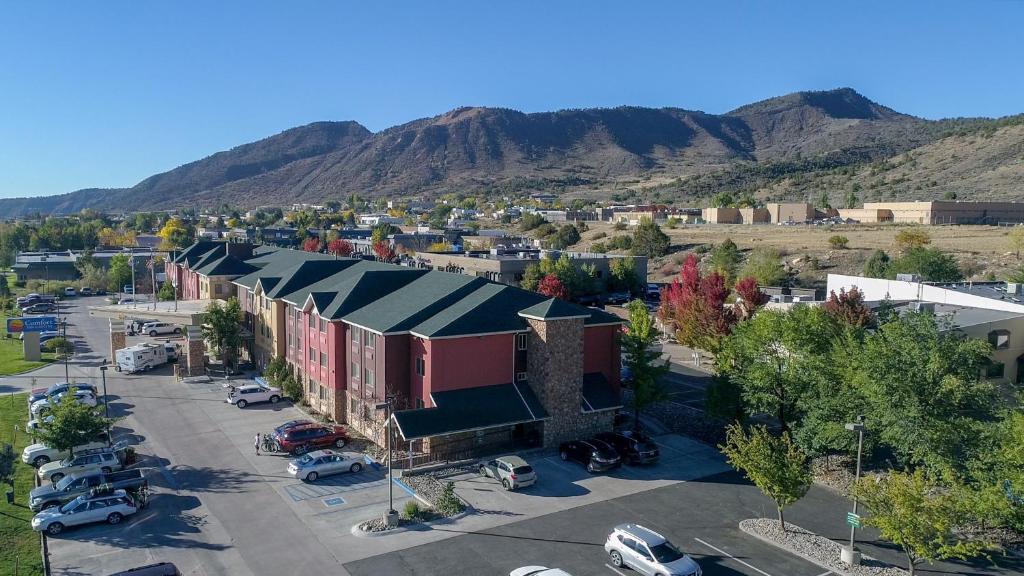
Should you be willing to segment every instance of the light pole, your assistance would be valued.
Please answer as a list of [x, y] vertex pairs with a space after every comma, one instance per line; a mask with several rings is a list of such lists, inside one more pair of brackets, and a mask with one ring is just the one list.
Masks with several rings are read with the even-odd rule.
[[863, 415], [858, 415], [855, 423], [845, 423], [846, 430], [858, 433], [858, 441], [857, 456], [853, 496], [853, 511], [848, 517], [848, 522], [850, 525], [850, 541], [848, 546], [842, 547], [841, 556], [841, 560], [845, 563], [852, 566], [860, 564], [861, 556], [860, 552], [855, 548], [855, 537], [856, 529], [859, 525], [858, 506], [859, 503], [856, 494], [856, 487], [860, 476], [864, 434], [866, 429]]
[[106, 380], [105, 376], [107, 369], [107, 364], [100, 365], [102, 384], [105, 421], [107, 429], [107, 434], [108, 446], [112, 441], [110, 429], [110, 424], [108, 402], [106, 386]]
[[397, 523], [397, 513], [394, 508], [393, 501], [393, 464], [392, 441], [392, 417], [394, 396], [387, 395], [384, 403], [379, 403], [375, 405], [376, 409], [387, 409], [387, 443], [386, 447], [387, 453], [388, 477], [389, 495], [389, 507], [385, 517], [385, 523], [390, 526], [394, 523]]

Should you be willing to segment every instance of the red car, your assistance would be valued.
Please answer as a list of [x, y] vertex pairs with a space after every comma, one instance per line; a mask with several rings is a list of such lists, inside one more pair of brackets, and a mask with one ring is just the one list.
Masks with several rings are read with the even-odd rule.
[[303, 454], [310, 451], [326, 447], [342, 448], [350, 441], [344, 427], [336, 425], [324, 424], [311, 424], [291, 427], [274, 433], [274, 439], [282, 451], [294, 454]]

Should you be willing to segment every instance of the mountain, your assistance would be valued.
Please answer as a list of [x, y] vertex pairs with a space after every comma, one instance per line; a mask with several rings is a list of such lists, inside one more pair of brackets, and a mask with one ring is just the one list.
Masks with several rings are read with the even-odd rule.
[[[11, 216], [37, 212], [68, 213], [87, 208], [128, 211], [228, 204], [246, 207], [344, 198], [355, 192], [363, 196], [426, 196], [448, 192], [505, 193], [545, 190], [573, 196], [605, 197], [624, 194], [640, 198], [675, 198], [687, 203], [722, 190], [777, 197], [805, 194], [805, 189], [785, 184], [790, 181], [816, 182], [839, 170], [850, 178], [842, 186], [852, 186], [853, 176], [866, 168], [926, 146], [937, 146], [951, 134], [991, 129], [993, 120], [930, 121], [902, 114], [869, 100], [850, 88], [816, 92], [801, 92], [757, 102], [720, 115], [682, 109], [627, 107], [530, 113], [498, 108], [466, 107], [372, 133], [356, 122], [317, 122], [228, 150], [150, 177], [128, 189], [86, 189], [57, 196], [0, 200], [0, 215]], [[966, 163], [956, 177], [968, 178], [1008, 155], [990, 149], [978, 163]], [[981, 179], [975, 193], [988, 194], [983, 182], [1007, 186], [1002, 180]], [[1004, 148], [1021, 144], [1012, 134], [998, 140]], [[963, 157], [972, 157], [971, 144], [958, 144]]]

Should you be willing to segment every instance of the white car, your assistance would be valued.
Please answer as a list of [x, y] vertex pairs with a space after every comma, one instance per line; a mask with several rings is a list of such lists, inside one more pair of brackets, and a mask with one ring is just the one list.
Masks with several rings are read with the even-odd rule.
[[240, 387], [235, 387], [231, 389], [226, 400], [227, 403], [232, 404], [240, 408], [245, 408], [248, 404], [262, 402], [269, 402], [273, 404], [277, 403], [282, 397], [282, 392], [279, 388], [261, 385], [257, 383], [244, 385]]
[[[36, 443], [25, 447], [21, 458], [24, 463], [33, 465], [38, 468], [54, 460], [59, 460], [67, 457], [71, 453], [68, 451], [64, 451], [53, 448], [43, 443]], [[106, 441], [95, 441], [75, 447], [72, 451], [80, 451], [98, 448], [102, 448], [108, 445]]]
[[58, 508], [52, 507], [37, 513], [31, 521], [32, 528], [37, 531], [45, 531], [52, 536], [60, 533], [67, 527], [98, 522], [106, 522], [113, 525], [120, 523], [124, 517], [138, 512], [138, 507], [134, 500], [123, 490], [116, 490], [107, 494], [93, 496], [83, 495]]
[[609, 556], [612, 565], [616, 568], [628, 567], [642, 574], [666, 574], [674, 576], [702, 576], [702, 569], [692, 558], [679, 550], [662, 535], [637, 524], [628, 523], [615, 526], [605, 543], [604, 547]]
[[86, 450], [56, 462], [51, 462], [40, 467], [37, 472], [40, 479], [55, 483], [67, 475], [98, 470], [105, 473], [121, 470], [123, 466], [120, 456], [126, 446], [121, 443], [109, 448]]
[[549, 568], [541, 566], [527, 566], [518, 568], [510, 572], [509, 576], [573, 576], [566, 571], [556, 568]]
[[[33, 403], [30, 409], [31, 416], [34, 418], [58, 404], [67, 393], [62, 393], [49, 398], [43, 399]], [[77, 403], [92, 407], [98, 406], [98, 400], [95, 394], [88, 390], [76, 390], [74, 393], [74, 398]]]
[[54, 420], [52, 415], [48, 415], [42, 418], [32, 419], [27, 422], [26, 427], [26, 431], [31, 432], [36, 430], [50, 423]]
[[151, 322], [143, 325], [139, 331], [141, 333], [153, 337], [158, 335], [173, 334], [180, 334], [182, 330], [180, 327], [170, 323], [164, 322]]

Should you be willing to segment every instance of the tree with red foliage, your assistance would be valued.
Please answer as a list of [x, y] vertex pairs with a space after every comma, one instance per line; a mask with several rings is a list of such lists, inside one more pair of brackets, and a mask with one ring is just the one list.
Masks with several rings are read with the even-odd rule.
[[770, 297], [765, 293], [759, 289], [758, 283], [756, 279], [752, 277], [747, 277], [738, 281], [734, 288], [738, 298], [734, 306], [734, 311], [737, 321], [741, 321], [749, 319], [760, 308], [769, 301]]
[[327, 252], [337, 256], [348, 257], [354, 252], [354, 248], [351, 242], [338, 238], [340, 239], [335, 239], [329, 242], [327, 246]]
[[856, 328], [862, 328], [874, 324], [875, 316], [869, 307], [864, 304], [863, 293], [855, 286], [848, 292], [841, 288], [838, 297], [833, 290], [823, 306], [824, 311], [840, 322]]
[[662, 321], [675, 329], [677, 340], [684, 345], [709, 351], [713, 353], [719, 349], [721, 341], [729, 332], [735, 321], [733, 311], [724, 305], [729, 292], [722, 275], [714, 272], [706, 276], [701, 275], [696, 257], [690, 253], [684, 263], [678, 277], [662, 291], [662, 298], [659, 316]]
[[321, 248], [321, 243], [319, 238], [313, 237], [309, 237], [303, 242], [302, 247], [303, 250], [309, 252], [319, 252]]
[[373, 250], [379, 262], [393, 262], [397, 256], [395, 252], [386, 241], [378, 241], [373, 244]]
[[548, 274], [538, 283], [537, 292], [545, 296], [567, 300], [569, 296], [568, 290], [559, 278], [552, 274]]

